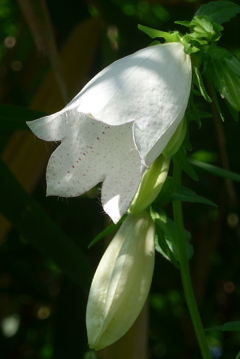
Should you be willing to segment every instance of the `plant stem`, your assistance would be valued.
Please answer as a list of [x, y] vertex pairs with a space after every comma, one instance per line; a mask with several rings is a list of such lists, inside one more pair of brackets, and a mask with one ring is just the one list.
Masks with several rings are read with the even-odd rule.
[[[185, 237], [183, 221], [182, 206], [181, 201], [173, 201], [173, 210], [175, 226], [176, 231], [177, 235], [176, 237], [180, 268], [181, 276], [185, 297], [188, 307], [189, 311], [201, 352], [203, 359], [211, 359], [211, 355], [209, 349], [199, 313], [194, 295], [191, 279], [188, 260], [187, 254]], [[176, 181], [176, 184], [180, 185], [181, 179], [181, 169], [178, 164], [174, 161], [174, 177]]]

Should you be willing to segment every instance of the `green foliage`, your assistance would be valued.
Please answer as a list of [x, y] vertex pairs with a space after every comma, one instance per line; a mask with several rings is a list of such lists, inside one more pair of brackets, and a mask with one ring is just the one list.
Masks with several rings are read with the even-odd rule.
[[197, 173], [195, 171], [188, 159], [183, 145], [178, 152], [173, 156], [173, 160], [177, 161], [181, 167], [193, 180], [197, 181], [198, 179]]
[[[174, 223], [171, 219], [166, 217], [166, 213], [163, 212], [157, 213], [151, 210], [151, 215], [155, 223], [156, 227], [155, 249], [160, 253], [167, 259], [172, 262], [173, 265], [179, 270], [179, 262], [177, 244], [177, 236], [175, 227]], [[191, 236], [189, 232], [185, 231], [185, 241], [188, 258], [189, 260], [193, 254], [193, 248], [190, 242]]]
[[228, 1], [218, 1], [216, 2], [210, 2], [207, 4], [201, 6], [197, 11], [195, 15], [200, 16], [206, 16], [210, 17], [213, 22], [217, 24], [221, 24], [226, 22], [228, 21], [239, 13], [240, 13], [240, 6], [235, 3]]
[[234, 181], [240, 182], [240, 175], [231, 171], [226, 170], [215, 166], [207, 163], [201, 162], [195, 160], [189, 159], [189, 162], [193, 165], [203, 170], [211, 173], [217, 176], [230, 179]]
[[208, 328], [204, 330], [206, 331], [210, 331], [208, 330], [215, 331], [213, 330], [228, 331], [240, 331], [240, 321], [234, 321], [236, 322], [231, 322], [225, 323], [222, 325], [211, 328]]

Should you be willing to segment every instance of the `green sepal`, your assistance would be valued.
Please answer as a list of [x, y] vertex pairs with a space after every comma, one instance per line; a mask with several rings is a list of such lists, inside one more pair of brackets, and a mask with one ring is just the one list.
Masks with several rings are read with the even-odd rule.
[[171, 33], [167, 32], [164, 32], [159, 30], [153, 29], [149, 27], [145, 26], [139, 24], [138, 27], [139, 30], [143, 32], [149, 36], [154, 39], [157, 38], [163, 38], [167, 41], [165, 42], [180, 42], [180, 38], [178, 32], [176, 31]]
[[140, 184], [132, 202], [128, 210], [129, 213], [135, 214], [139, 213], [145, 209], [156, 199], [160, 192], [163, 186], [168, 174], [170, 163], [170, 158], [166, 156], [162, 153], [151, 165], [149, 169], [145, 172], [143, 176]]
[[101, 232], [92, 240], [88, 246], [88, 249], [92, 247], [95, 244], [101, 239], [114, 231], [118, 229], [120, 225], [124, 220], [126, 218], [127, 214], [125, 214], [120, 220], [117, 224], [112, 223], [106, 228]]
[[178, 151], [182, 144], [186, 135], [187, 129], [187, 121], [185, 117], [184, 115], [184, 117], [178, 126], [176, 130], [168, 143], [162, 152], [163, 155], [170, 158]]
[[176, 21], [173, 23], [178, 24], [179, 24], [186, 27], [190, 27], [190, 25], [191, 21]]
[[194, 16], [194, 17], [190, 24], [191, 35], [192, 39], [207, 40], [208, 42], [217, 41], [220, 39], [223, 28], [222, 26], [213, 22], [210, 17], [206, 16]]

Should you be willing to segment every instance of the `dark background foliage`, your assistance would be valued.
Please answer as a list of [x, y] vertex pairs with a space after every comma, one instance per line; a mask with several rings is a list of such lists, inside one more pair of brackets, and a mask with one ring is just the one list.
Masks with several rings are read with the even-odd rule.
[[[96, 358], [96, 354], [88, 349], [85, 325], [85, 310], [88, 291], [92, 275], [107, 243], [103, 239], [91, 248], [87, 248], [92, 239], [111, 222], [103, 213], [100, 203], [99, 187], [79, 198], [65, 199], [45, 196], [45, 169], [48, 157], [56, 145], [43, 143], [30, 134], [24, 122], [63, 108], [64, 98], [70, 100], [92, 76], [114, 60], [149, 45], [150, 39], [136, 28], [138, 23], [165, 31], [174, 30], [186, 31], [181, 26], [173, 23], [177, 20], [190, 20], [195, 12], [203, 2], [191, 0], [95, 0], [50, 0], [46, 1], [0, 0], [0, 145], [2, 156], [0, 164], [0, 208], [2, 215], [0, 222], [0, 355], [2, 359], [28, 358], [35, 359], [55, 359]], [[199, 181], [195, 182], [185, 175], [184, 185], [215, 202], [218, 208], [197, 204], [184, 204], [184, 216], [186, 228], [191, 232], [194, 254], [190, 261], [193, 285], [205, 329], [240, 319], [240, 267], [239, 184], [224, 180], [199, 169]], [[149, 302], [149, 358], [200, 358], [184, 299], [179, 273], [172, 264], [158, 254]], [[193, 157], [239, 173], [240, 134], [239, 125], [229, 117], [223, 103], [223, 110], [226, 114], [226, 120], [223, 124], [215, 113], [213, 118], [204, 118], [200, 131], [195, 121], [190, 124], [190, 135]], [[222, 332], [213, 330], [207, 332], [213, 358], [235, 358], [240, 348], [240, 332]], [[239, 16], [224, 26], [224, 31], [220, 44], [233, 52], [240, 58], [240, 23]], [[212, 111], [210, 105], [199, 101], [198, 106], [205, 111]]]

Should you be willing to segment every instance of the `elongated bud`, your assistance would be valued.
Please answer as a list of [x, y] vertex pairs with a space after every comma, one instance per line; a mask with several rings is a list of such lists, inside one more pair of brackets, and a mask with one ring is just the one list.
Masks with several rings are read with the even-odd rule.
[[162, 187], [166, 179], [169, 169], [170, 159], [161, 154], [144, 174], [144, 175], [137, 192], [129, 209], [129, 213], [134, 213], [136, 214], [140, 212], [150, 205], [156, 198], [161, 190]]
[[167, 157], [171, 157], [178, 151], [182, 144], [186, 134], [187, 128], [187, 121], [185, 117], [184, 117], [177, 128], [175, 132], [171, 138], [167, 145], [161, 153]]
[[154, 223], [150, 216], [147, 212], [142, 212], [138, 215], [129, 215], [125, 220], [108, 247], [101, 260], [93, 279], [88, 300], [86, 318], [89, 346], [95, 350], [99, 350], [113, 343], [125, 334], [132, 325], [138, 316], [146, 300], [151, 283], [154, 265]]

